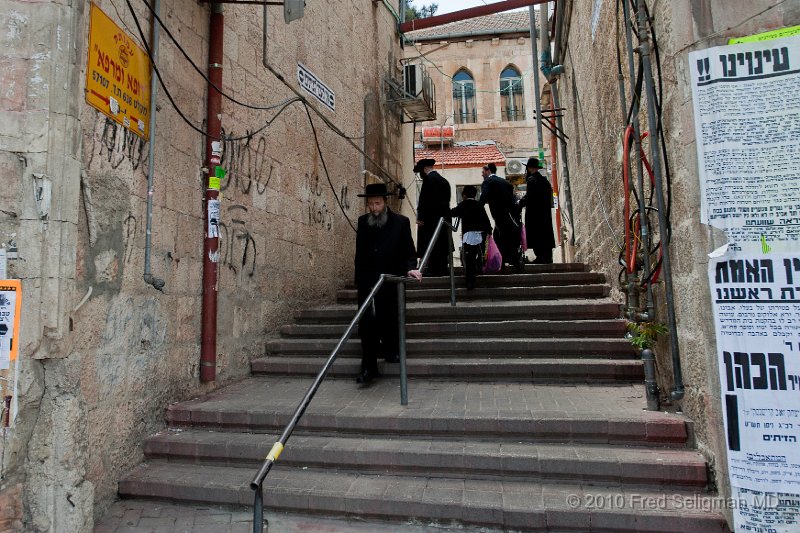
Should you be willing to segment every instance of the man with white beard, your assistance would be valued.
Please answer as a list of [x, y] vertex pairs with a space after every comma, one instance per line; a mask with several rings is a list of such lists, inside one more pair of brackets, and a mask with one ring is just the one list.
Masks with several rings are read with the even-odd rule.
[[[408, 218], [389, 210], [386, 199], [394, 193], [389, 193], [384, 183], [368, 184], [364, 193], [357, 196], [367, 198], [368, 213], [358, 218], [355, 261], [355, 281], [357, 286], [359, 307], [363, 304], [381, 274], [390, 274], [398, 276], [406, 276], [421, 280], [422, 276], [416, 268], [416, 254]], [[393, 283], [387, 283], [382, 286], [375, 298], [374, 303], [361, 318], [359, 327], [362, 349], [361, 371], [357, 379], [358, 384], [367, 385], [375, 378], [380, 376], [377, 365], [379, 354], [388, 362], [398, 362], [399, 347], [397, 307], [397, 289]]]

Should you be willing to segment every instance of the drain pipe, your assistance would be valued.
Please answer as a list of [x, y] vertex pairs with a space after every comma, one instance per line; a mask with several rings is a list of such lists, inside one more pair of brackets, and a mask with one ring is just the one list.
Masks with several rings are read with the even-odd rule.
[[[648, 220], [644, 202], [644, 173], [642, 161], [641, 130], [639, 120], [639, 100], [636, 95], [636, 78], [634, 66], [634, 55], [632, 41], [632, 33], [630, 11], [628, 1], [622, 1], [623, 7], [628, 66], [632, 104], [631, 123], [633, 127], [634, 139], [634, 145], [636, 153], [637, 185], [640, 192], [638, 204], [639, 210], [639, 221], [643, 253], [642, 254], [643, 272], [650, 273], [650, 240]], [[655, 318], [655, 309], [653, 295], [652, 284], [648, 283], [645, 288], [646, 294], [645, 310], [633, 318], [637, 321], [643, 321], [652, 322]]]
[[637, 5], [638, 33], [640, 40], [640, 51], [644, 73], [644, 79], [646, 87], [648, 124], [650, 133], [651, 158], [656, 187], [655, 192], [658, 208], [658, 218], [662, 252], [662, 257], [668, 319], [670, 332], [670, 343], [674, 380], [674, 387], [670, 394], [671, 399], [675, 401], [680, 400], [684, 397], [685, 391], [683, 383], [678, 341], [671, 267], [670, 241], [666, 218], [666, 208], [663, 193], [663, 188], [660, 147], [658, 141], [659, 136], [654, 102], [656, 97], [650, 55], [649, 32], [647, 25], [647, 19], [645, 11], [644, 0], [638, 0]]
[[659, 389], [657, 384], [655, 366], [655, 355], [652, 349], [642, 349], [640, 354], [643, 363], [645, 379], [647, 410], [654, 411], [659, 411]]
[[529, 8], [530, 35], [532, 54], [533, 80], [534, 92], [533, 96], [535, 112], [538, 152], [537, 157], [543, 161], [543, 141], [542, 118], [540, 96], [539, 71], [537, 36], [537, 29], [535, 13], [535, 9], [532, 4]]
[[160, 26], [158, 19], [160, 12], [160, 0], [154, 0], [151, 27], [151, 46], [154, 62], [151, 66], [150, 111], [149, 124], [148, 184], [147, 195], [145, 250], [145, 262], [143, 280], [158, 290], [163, 292], [165, 281], [152, 275], [151, 266], [153, 197], [154, 193], [154, 159], [156, 124], [156, 101], [158, 84], [155, 69], [155, 62], [158, 57]]
[[[212, 209], [219, 213], [219, 187], [211, 185], [211, 178], [215, 176], [215, 167], [219, 164], [221, 128], [221, 94], [209, 84], [207, 90], [207, 131], [205, 153], [205, 194], [203, 286], [201, 321], [201, 345], [200, 378], [203, 382], [214, 381], [216, 377], [217, 303], [217, 295], [219, 248], [219, 240], [218, 231], [208, 231], [217, 226], [210, 224], [209, 214]], [[210, 82], [218, 87], [222, 87], [223, 38], [224, 25], [223, 6], [219, 3], [212, 3], [210, 17], [208, 64], [208, 75]]]

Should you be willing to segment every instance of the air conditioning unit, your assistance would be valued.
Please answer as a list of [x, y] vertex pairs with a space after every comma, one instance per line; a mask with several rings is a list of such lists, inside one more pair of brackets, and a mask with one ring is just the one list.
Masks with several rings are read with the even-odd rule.
[[509, 159], [506, 161], [505, 172], [506, 176], [510, 176], [521, 175], [525, 174], [525, 168], [526, 162], [521, 159]]
[[416, 97], [422, 92], [423, 65], [419, 64], [408, 64], [404, 66], [404, 90], [408, 95]]

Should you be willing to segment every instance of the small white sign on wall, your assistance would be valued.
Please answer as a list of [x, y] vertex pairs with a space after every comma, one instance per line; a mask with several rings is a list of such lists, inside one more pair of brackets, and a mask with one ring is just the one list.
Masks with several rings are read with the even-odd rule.
[[314, 96], [320, 102], [331, 111], [335, 113], [335, 93], [304, 65], [298, 63], [297, 74], [298, 82], [302, 88]]

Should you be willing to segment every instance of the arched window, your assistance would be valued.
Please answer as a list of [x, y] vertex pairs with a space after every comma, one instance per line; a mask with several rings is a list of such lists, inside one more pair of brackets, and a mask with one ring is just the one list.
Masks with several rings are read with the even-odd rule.
[[523, 81], [520, 73], [516, 68], [509, 66], [504, 69], [500, 76], [501, 109], [502, 121], [514, 121], [525, 120]]
[[477, 119], [477, 114], [475, 100], [475, 85], [473, 77], [466, 70], [459, 70], [453, 78], [454, 121], [458, 124], [469, 123], [475, 123]]

